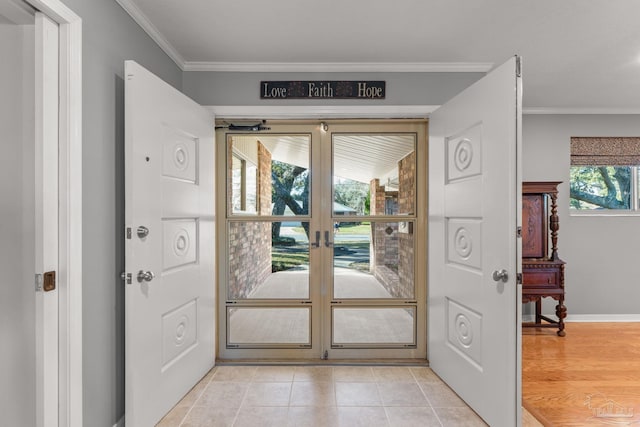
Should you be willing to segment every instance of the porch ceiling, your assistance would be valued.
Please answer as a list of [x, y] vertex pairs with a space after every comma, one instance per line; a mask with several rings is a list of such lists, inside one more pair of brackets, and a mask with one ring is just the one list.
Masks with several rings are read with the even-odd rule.
[[[398, 161], [414, 150], [415, 142], [415, 136], [411, 134], [333, 134], [333, 166], [334, 176], [366, 183], [375, 178], [392, 180], [396, 178]], [[272, 159], [306, 168], [309, 168], [310, 148], [310, 135], [275, 135], [261, 134], [259, 135], [234, 135], [234, 144], [242, 145], [259, 140], [272, 154]]]

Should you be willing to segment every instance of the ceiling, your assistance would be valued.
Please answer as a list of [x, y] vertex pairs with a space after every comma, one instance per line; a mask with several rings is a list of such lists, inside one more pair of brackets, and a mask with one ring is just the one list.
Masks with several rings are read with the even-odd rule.
[[487, 71], [515, 54], [523, 56], [524, 106], [532, 112], [579, 112], [640, 113], [640, 0], [406, 0], [384, 1], [358, 0], [281, 0], [266, 2], [259, 0], [117, 0], [183, 70], [268, 71], [437, 71]]

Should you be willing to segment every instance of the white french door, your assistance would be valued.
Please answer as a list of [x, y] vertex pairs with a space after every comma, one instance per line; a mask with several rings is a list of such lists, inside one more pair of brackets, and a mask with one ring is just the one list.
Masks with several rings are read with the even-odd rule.
[[218, 186], [220, 197], [218, 215], [227, 219], [219, 229], [220, 271], [220, 357], [226, 359], [284, 358], [306, 359], [425, 358], [426, 290], [424, 263], [415, 262], [425, 256], [425, 241], [414, 237], [424, 233], [424, 184], [425, 123], [415, 121], [359, 122], [317, 122], [267, 123], [269, 128], [258, 132], [222, 129], [218, 134]]

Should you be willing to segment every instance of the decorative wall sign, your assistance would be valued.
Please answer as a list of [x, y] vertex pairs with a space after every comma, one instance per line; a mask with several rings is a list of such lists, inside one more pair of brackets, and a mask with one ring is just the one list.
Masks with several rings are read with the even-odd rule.
[[386, 81], [262, 81], [260, 84], [260, 99], [385, 99]]

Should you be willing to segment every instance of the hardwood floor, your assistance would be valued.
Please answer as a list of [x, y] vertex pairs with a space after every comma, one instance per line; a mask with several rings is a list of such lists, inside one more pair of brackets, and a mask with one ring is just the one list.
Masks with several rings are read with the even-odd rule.
[[566, 337], [558, 337], [553, 329], [523, 329], [523, 367], [522, 371], [523, 389], [523, 406], [545, 426], [623, 426], [640, 425], [640, 323], [566, 323]]

